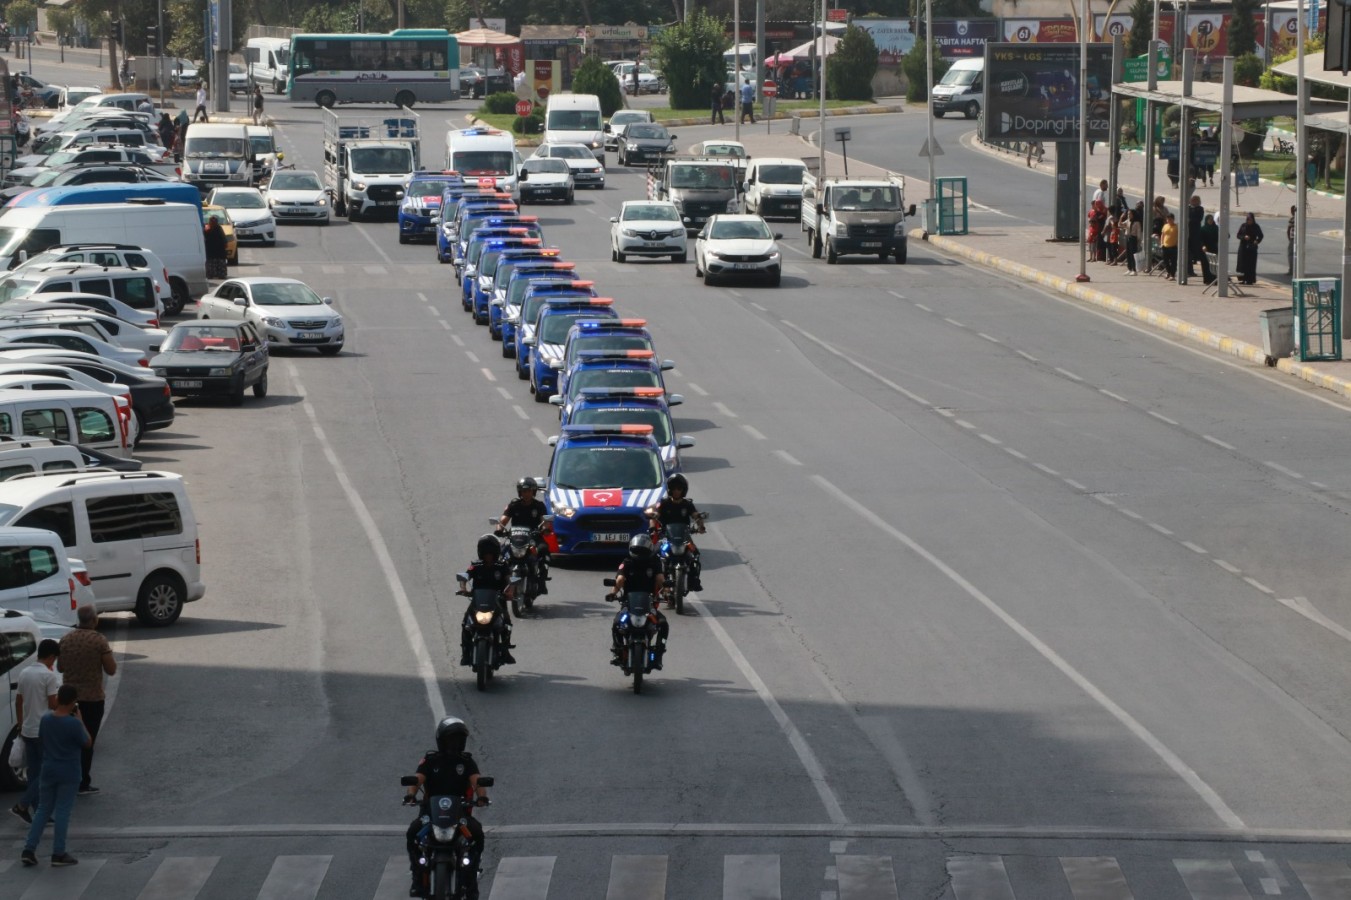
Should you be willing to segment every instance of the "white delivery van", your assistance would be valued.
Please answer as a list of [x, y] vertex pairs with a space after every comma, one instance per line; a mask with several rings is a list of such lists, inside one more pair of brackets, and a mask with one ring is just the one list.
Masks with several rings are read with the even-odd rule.
[[200, 210], [196, 206], [152, 200], [134, 202], [43, 207], [10, 208], [0, 219], [0, 271], [9, 266], [22, 251], [30, 257], [57, 245], [96, 242], [130, 243], [153, 251], [163, 263], [172, 293], [172, 305], [166, 297], [163, 302], [166, 310], [173, 312], [191, 299], [210, 291], [206, 276], [203, 227]]
[[85, 560], [100, 612], [133, 611], [145, 625], [166, 626], [177, 620], [185, 603], [199, 600], [206, 591], [201, 579], [198, 529], [181, 475], [156, 472], [96, 472], [27, 476], [0, 482], [0, 525], [42, 528], [57, 533], [69, 555]]
[[[17, 476], [38, 473], [49, 473], [84, 470], [88, 467], [85, 458], [75, 446], [61, 443], [42, 438], [15, 438], [0, 435], [0, 482]], [[0, 608], [9, 605], [0, 596]], [[5, 377], [0, 373], [0, 381]]]
[[961, 112], [969, 119], [975, 119], [979, 115], [983, 101], [984, 82], [983, 78], [985, 62], [983, 58], [958, 59], [931, 90], [934, 117], [942, 118], [946, 112]]
[[280, 95], [286, 93], [288, 77], [290, 38], [260, 37], [248, 38], [244, 51], [245, 61], [250, 78], [256, 84], [271, 88], [273, 93]]
[[510, 133], [486, 127], [477, 127], [468, 129], [448, 131], [446, 135], [446, 169], [457, 172], [471, 183], [479, 179], [491, 178], [497, 190], [518, 197], [518, 173], [519, 163], [514, 138]]
[[249, 138], [244, 124], [213, 123], [199, 123], [189, 127], [183, 153], [182, 180], [195, 186], [204, 193], [216, 187], [225, 186], [250, 187], [253, 183], [253, 165]]
[[132, 436], [129, 430], [129, 409], [126, 415], [119, 411], [120, 398], [91, 391], [35, 391], [15, 388], [0, 390], [0, 434], [18, 438], [26, 436], [43, 438], [86, 446], [120, 458], [132, 456]]
[[546, 106], [543, 139], [543, 143], [580, 143], [590, 148], [599, 162], [604, 163], [605, 159], [603, 122], [599, 97], [595, 95], [563, 92], [549, 95]]

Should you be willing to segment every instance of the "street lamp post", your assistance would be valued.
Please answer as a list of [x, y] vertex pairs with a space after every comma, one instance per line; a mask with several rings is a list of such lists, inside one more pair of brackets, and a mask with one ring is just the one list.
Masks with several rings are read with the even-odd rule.
[[1079, 258], [1079, 272], [1076, 278], [1076, 282], [1087, 282], [1091, 280], [1086, 272], [1087, 250], [1085, 216], [1086, 205], [1083, 201], [1086, 196], [1086, 189], [1088, 130], [1088, 4], [1087, 0], [1080, 0], [1080, 15], [1079, 34], [1080, 52], [1079, 97], [1079, 172], [1078, 176]]

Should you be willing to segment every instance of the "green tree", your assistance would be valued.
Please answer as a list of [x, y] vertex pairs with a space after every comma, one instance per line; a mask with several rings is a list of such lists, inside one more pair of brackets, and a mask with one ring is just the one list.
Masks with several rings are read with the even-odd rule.
[[878, 63], [878, 53], [876, 45], [868, 31], [850, 24], [834, 53], [826, 59], [827, 96], [844, 100], [872, 100], [872, 79], [876, 72]]
[[607, 118], [624, 105], [623, 95], [617, 77], [597, 56], [588, 56], [573, 75], [572, 89], [575, 94], [595, 94], [600, 100], [602, 115]]
[[697, 7], [686, 21], [664, 29], [653, 42], [652, 55], [658, 68], [664, 73], [669, 89], [669, 106], [674, 109], [693, 109], [707, 106], [713, 85], [721, 84], [727, 79], [722, 54], [727, 45], [725, 20], [710, 15]]
[[[927, 70], [925, 43], [917, 41], [909, 52], [902, 58], [901, 67], [907, 79], [906, 100], [912, 103], [925, 103], [928, 97]], [[936, 43], [930, 41], [934, 58], [934, 76], [940, 79], [947, 71], [951, 64], [942, 58]]]
[[1132, 26], [1126, 41], [1126, 56], [1129, 58], [1142, 56], [1148, 53], [1149, 42], [1153, 32], [1153, 8], [1151, 0], [1134, 0], [1130, 10], [1132, 18]]
[[1260, 87], [1262, 76], [1265, 70], [1265, 66], [1260, 57], [1250, 52], [1237, 57], [1234, 62], [1234, 80], [1237, 85], [1252, 87]]
[[165, 6], [165, 17], [168, 34], [166, 45], [168, 53], [174, 56], [197, 60], [203, 59], [204, 53], [204, 22], [199, 4], [193, 0], [169, 0]]
[[58, 41], [74, 33], [74, 14], [69, 10], [61, 8], [52, 8], [47, 11], [48, 26], [58, 35]]
[[5, 9], [5, 17], [13, 32], [17, 34], [22, 34], [36, 27], [37, 8], [31, 0], [12, 0]]
[[444, 15], [446, 22], [446, 27], [453, 32], [468, 30], [471, 10], [468, 0], [445, 0], [444, 7]]
[[1254, 26], [1254, 19], [1260, 8], [1258, 0], [1233, 0], [1233, 14], [1230, 19], [1228, 35], [1228, 53], [1236, 57], [1254, 53], [1256, 49], [1256, 38]]

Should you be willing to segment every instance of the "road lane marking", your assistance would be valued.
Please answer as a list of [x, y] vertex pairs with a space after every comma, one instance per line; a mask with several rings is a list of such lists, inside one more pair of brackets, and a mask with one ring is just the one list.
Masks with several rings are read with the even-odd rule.
[[1151, 410], [1146, 410], [1147, 414], [1166, 424], [1174, 426], [1179, 425], [1178, 421], [1174, 420], [1155, 411]]
[[687, 382], [687, 388], [702, 396], [709, 397], [709, 392], [693, 382]]
[[778, 449], [773, 451], [772, 453], [787, 463], [794, 466], [800, 466], [803, 464], [785, 450]]
[[520, 405], [516, 404], [512, 407], [520, 419], [528, 421], [530, 417]]
[[744, 423], [741, 427], [751, 438], [758, 440], [767, 440], [766, 436], [752, 426]]
[[458, 346], [463, 347], [465, 346], [463, 339], [457, 334], [452, 334], [451, 337], [452, 341]]
[[465, 355], [471, 362], [476, 364], [480, 362], [479, 357], [473, 352], [467, 350]]
[[1199, 555], [1208, 555], [1208, 552], [1202, 547], [1190, 541], [1183, 541], [1182, 545], [1195, 553]]
[[1076, 382], [1083, 382], [1082, 378], [1074, 373], [1060, 367], [1056, 367], [1054, 371]]
[[505, 399], [509, 401], [513, 399], [513, 396], [510, 391], [503, 387], [499, 386], [497, 389], [498, 393]]
[[[480, 370], [488, 381], [492, 382], [496, 382], [497, 378], [491, 370], [483, 366]], [[475, 359], [476, 363], [479, 360]]]
[[1223, 449], [1232, 451], [1236, 449], [1234, 446], [1210, 435], [1202, 435], [1203, 439]]
[[1208, 783], [1141, 723], [1023, 624], [948, 564], [822, 476], [814, 475], [810, 478], [834, 498], [882, 531], [890, 535], [936, 569], [997, 618], [1155, 753], [1163, 763], [1194, 791], [1224, 825], [1231, 829], [1241, 829], [1247, 826]]
[[1273, 461], [1264, 461], [1262, 464], [1293, 479], [1300, 480], [1304, 479], [1302, 475], [1282, 465]]
[[543, 445], [548, 445], [548, 437], [542, 430], [537, 427], [533, 427], [531, 431]]
[[733, 418], [738, 418], [737, 414], [733, 412], [724, 404], [720, 402], [713, 402], [713, 407], [726, 417]]

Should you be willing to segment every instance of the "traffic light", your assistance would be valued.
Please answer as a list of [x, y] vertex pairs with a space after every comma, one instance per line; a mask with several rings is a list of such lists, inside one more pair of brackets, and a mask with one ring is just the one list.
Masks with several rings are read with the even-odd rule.
[[124, 42], [124, 32], [122, 20], [113, 20], [111, 23], [111, 32], [114, 42], [121, 46]]
[[156, 26], [149, 26], [146, 30], [147, 45], [146, 56], [159, 56], [158, 45], [158, 35]]

